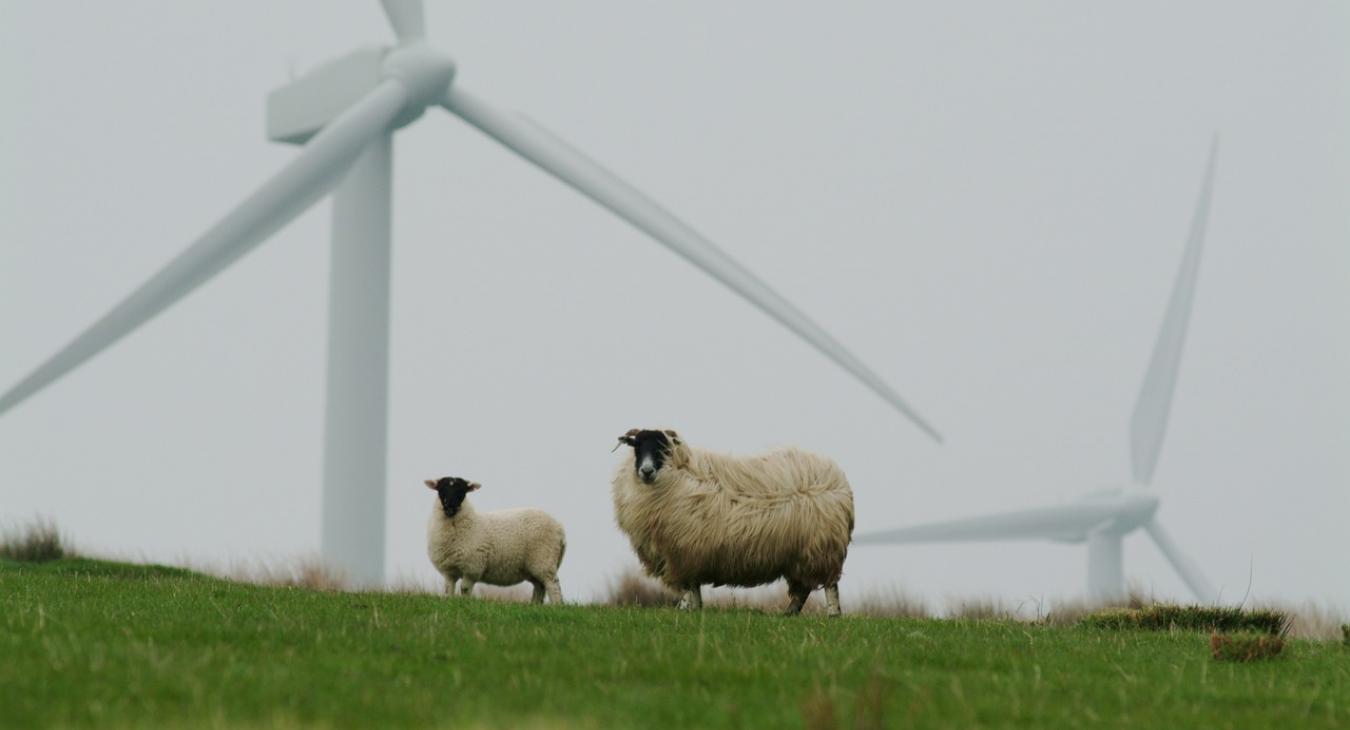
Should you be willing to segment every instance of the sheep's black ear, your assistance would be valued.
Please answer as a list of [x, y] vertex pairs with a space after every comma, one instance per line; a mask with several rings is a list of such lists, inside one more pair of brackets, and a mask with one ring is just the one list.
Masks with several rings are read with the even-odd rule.
[[432, 479], [425, 479], [424, 483], [428, 488], [434, 491], [437, 490], [438, 480]]

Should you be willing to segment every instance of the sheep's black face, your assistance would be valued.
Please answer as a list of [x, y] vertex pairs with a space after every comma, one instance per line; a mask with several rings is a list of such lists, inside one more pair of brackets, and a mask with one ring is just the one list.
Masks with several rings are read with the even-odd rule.
[[645, 483], [650, 484], [654, 482], [658, 474], [665, 465], [670, 453], [672, 441], [675, 437], [674, 432], [655, 430], [635, 430], [620, 439], [623, 443], [633, 447], [635, 452], [634, 467], [636, 476]]
[[453, 518], [460, 510], [464, 500], [468, 493], [479, 488], [479, 484], [457, 477], [443, 477], [437, 480], [426, 480], [425, 485], [437, 492], [442, 509], [447, 518]]

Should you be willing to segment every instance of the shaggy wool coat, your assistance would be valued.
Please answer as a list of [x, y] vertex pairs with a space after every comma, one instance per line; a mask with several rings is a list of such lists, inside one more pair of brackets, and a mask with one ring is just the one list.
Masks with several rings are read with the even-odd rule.
[[633, 454], [621, 464], [611, 484], [617, 521], [647, 572], [678, 591], [705, 585], [759, 586], [783, 578], [808, 590], [838, 584], [854, 525], [853, 496], [844, 472], [832, 460], [793, 448], [742, 458], [710, 452], [681, 443], [673, 444], [667, 462], [650, 485], [635, 476]]

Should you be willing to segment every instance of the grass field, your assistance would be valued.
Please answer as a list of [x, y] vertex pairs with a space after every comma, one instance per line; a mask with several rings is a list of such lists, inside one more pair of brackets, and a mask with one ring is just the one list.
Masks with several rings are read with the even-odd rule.
[[1281, 657], [1240, 665], [1211, 660], [1207, 633], [1069, 628], [996, 621], [797, 617], [790, 619], [747, 609], [686, 614], [670, 609], [522, 605], [415, 594], [330, 592], [235, 583], [177, 569], [68, 558], [40, 563], [0, 562], [0, 728], [72, 727], [727, 727], [1350, 727], [1350, 649], [1338, 641], [1292, 641]]

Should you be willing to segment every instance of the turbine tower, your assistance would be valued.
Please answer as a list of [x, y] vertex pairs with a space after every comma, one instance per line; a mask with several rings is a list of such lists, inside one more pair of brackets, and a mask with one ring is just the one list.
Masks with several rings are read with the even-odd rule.
[[380, 585], [383, 571], [389, 316], [392, 133], [418, 119], [429, 106], [440, 106], [531, 163], [616, 214], [750, 302], [839, 365], [939, 442], [940, 434], [876, 374], [801, 311], [707, 239], [652, 200], [574, 148], [521, 115], [499, 110], [458, 86], [454, 61], [425, 42], [422, 0], [383, 0], [383, 7], [399, 41], [393, 47], [361, 48], [327, 63], [268, 96], [267, 127], [270, 139], [303, 146], [298, 155], [155, 275], [0, 397], [0, 414], [70, 372], [213, 277], [330, 192], [333, 196], [321, 545], [324, 561], [361, 585]]
[[854, 538], [854, 544], [879, 544], [1046, 539], [1066, 543], [1088, 543], [1087, 585], [1090, 597], [1101, 602], [1124, 597], [1123, 538], [1140, 527], [1145, 530], [1196, 598], [1205, 603], [1217, 602], [1217, 594], [1192, 561], [1185, 556], [1155, 518], [1160, 498], [1146, 488], [1151, 482], [1161, 452], [1194, 297], [1211, 196], [1217, 151], [1217, 139], [1212, 143], [1204, 179], [1193, 216], [1182, 262], [1130, 423], [1130, 449], [1133, 481], [1130, 486], [1094, 492], [1068, 504], [870, 533]]

